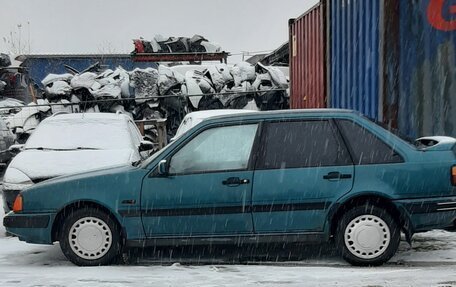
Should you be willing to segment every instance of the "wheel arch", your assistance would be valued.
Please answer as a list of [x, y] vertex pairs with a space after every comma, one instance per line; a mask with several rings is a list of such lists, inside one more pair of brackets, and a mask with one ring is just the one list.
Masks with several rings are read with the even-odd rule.
[[410, 244], [413, 232], [408, 213], [400, 207], [395, 204], [391, 198], [383, 194], [375, 192], [364, 192], [366, 193], [357, 194], [333, 205], [328, 214], [328, 220], [330, 236], [334, 236], [336, 232], [338, 220], [344, 213], [353, 208], [368, 203], [372, 204], [386, 210], [393, 218], [404, 232], [407, 240]]
[[71, 211], [79, 209], [86, 207], [92, 207], [107, 213], [114, 221], [118, 226], [121, 231], [120, 235], [123, 241], [125, 238], [125, 234], [124, 229], [120, 222], [118, 218], [113, 211], [106, 206], [98, 202], [90, 200], [77, 200], [66, 205], [58, 211], [52, 225], [51, 235], [52, 241], [57, 241], [59, 237], [60, 232], [63, 225], [63, 220], [68, 216]]

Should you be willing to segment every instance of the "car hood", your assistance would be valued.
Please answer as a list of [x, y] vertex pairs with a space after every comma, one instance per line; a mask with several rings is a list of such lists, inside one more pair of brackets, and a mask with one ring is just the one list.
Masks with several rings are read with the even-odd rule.
[[19, 170], [28, 176], [32, 181], [42, 179], [47, 179], [59, 176], [77, 173], [109, 167], [125, 165], [131, 165], [131, 162], [137, 160], [134, 152], [130, 149], [118, 149], [116, 150], [87, 150], [65, 151], [53, 151], [27, 150], [20, 153], [13, 159], [8, 168], [14, 168]]

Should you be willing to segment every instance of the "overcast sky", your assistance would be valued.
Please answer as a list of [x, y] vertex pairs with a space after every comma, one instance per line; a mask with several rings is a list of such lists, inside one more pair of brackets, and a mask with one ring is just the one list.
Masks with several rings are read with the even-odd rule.
[[[160, 1], [150, 0], [135, 1], [125, 0], [42, 0], [38, 1], [28, 0], [16, 0], [12, 1], [0, 1], [0, 52], [9, 52], [10, 44], [5, 43], [4, 36], [8, 41], [10, 32], [16, 33], [13, 38], [17, 44], [20, 31], [22, 44], [27, 50], [29, 36], [31, 53], [98, 53], [103, 52], [126, 53], [133, 51], [132, 39], [141, 36], [148, 39], [157, 34], [165, 36], [183, 36], [190, 37], [195, 34], [203, 35], [208, 39], [221, 45], [224, 50], [234, 53], [245, 51], [255, 52], [266, 50], [273, 50], [288, 40], [288, 19], [297, 17], [318, 2], [317, 0], [182, 0], [164, 0]], [[230, 62], [238, 58], [230, 58]]]

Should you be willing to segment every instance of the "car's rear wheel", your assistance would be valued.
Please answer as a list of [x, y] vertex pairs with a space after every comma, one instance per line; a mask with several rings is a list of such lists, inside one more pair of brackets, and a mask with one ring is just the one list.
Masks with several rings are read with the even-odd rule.
[[60, 244], [62, 251], [68, 259], [76, 265], [87, 266], [94, 266], [110, 264], [117, 258], [120, 253], [121, 249], [120, 231], [115, 221], [106, 213], [97, 209], [88, 207], [86, 208], [78, 209], [70, 213], [70, 215], [64, 219], [62, 230], [60, 233]]
[[351, 264], [359, 266], [369, 266], [380, 265], [388, 261], [397, 251], [400, 241], [400, 229], [398, 225], [388, 212], [373, 205], [365, 204], [366, 205], [356, 207], [350, 210], [343, 215], [338, 225], [337, 234], [337, 245], [341, 252], [344, 259]]

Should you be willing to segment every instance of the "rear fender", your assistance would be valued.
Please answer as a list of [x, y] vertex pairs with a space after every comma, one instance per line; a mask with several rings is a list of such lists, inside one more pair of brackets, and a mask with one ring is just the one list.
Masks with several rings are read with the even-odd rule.
[[366, 192], [361, 194], [357, 193], [357, 194], [350, 195], [338, 201], [331, 206], [328, 213], [326, 229], [329, 231], [331, 236], [334, 236], [336, 232], [338, 219], [347, 211], [352, 208], [366, 203], [370, 203], [386, 210], [390, 213], [399, 225], [404, 233], [408, 243], [411, 244], [411, 239], [414, 233], [409, 214], [403, 207], [396, 205], [392, 199], [384, 194], [376, 192]]

